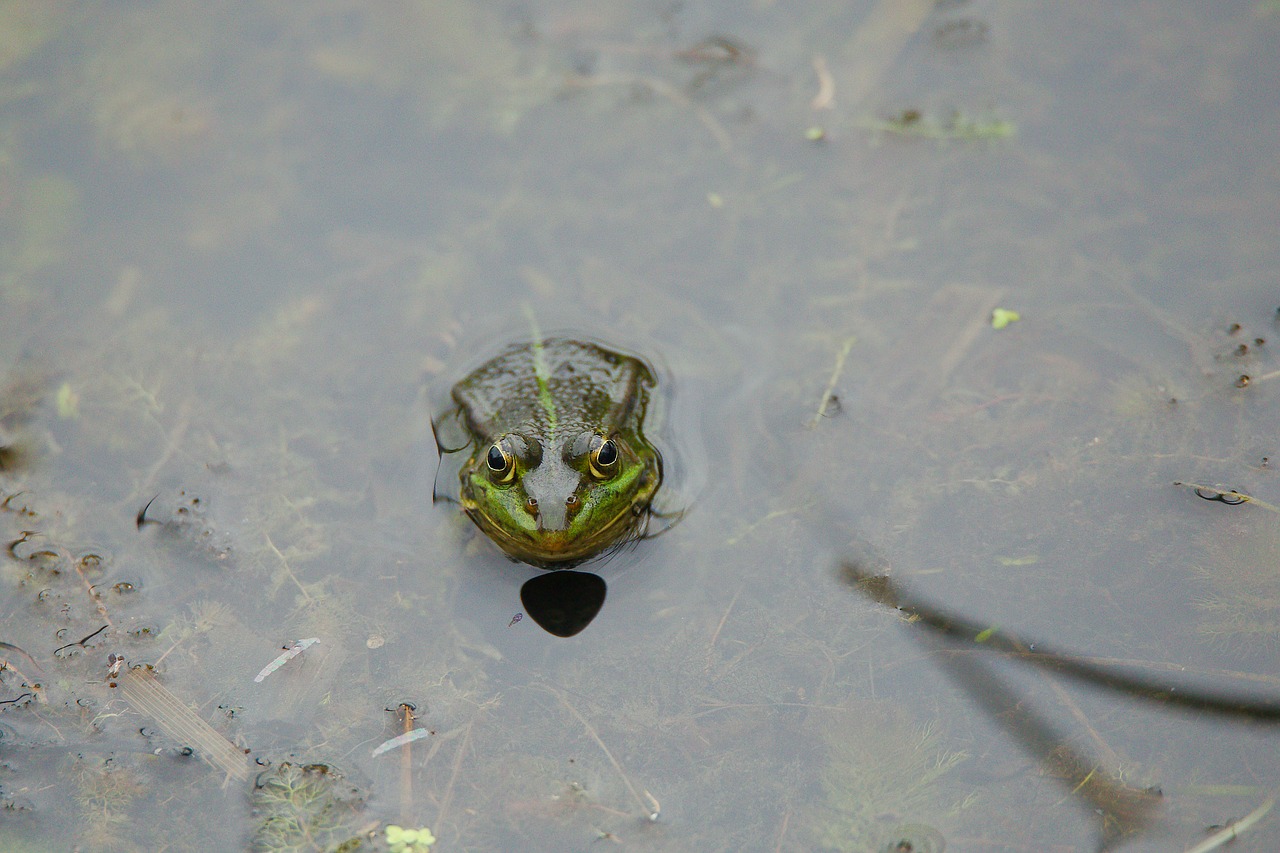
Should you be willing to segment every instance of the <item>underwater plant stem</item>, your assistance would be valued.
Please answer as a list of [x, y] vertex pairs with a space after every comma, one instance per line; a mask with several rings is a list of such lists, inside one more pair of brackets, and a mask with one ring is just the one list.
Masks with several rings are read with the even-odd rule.
[[294, 573], [287, 558], [283, 554], [275, 545], [270, 535], [264, 533], [264, 537], [269, 547], [279, 560], [285, 571], [300, 591], [305, 601], [309, 604], [314, 604], [314, 600]]
[[[399, 817], [401, 825], [406, 826], [416, 825], [413, 814], [412, 755], [412, 744], [408, 741], [402, 750], [400, 764], [400, 812]], [[414, 717], [413, 708], [407, 704], [401, 704], [400, 708], [403, 718], [403, 734], [407, 735], [414, 729]]]
[[707, 109], [696, 103], [669, 84], [657, 78], [645, 75], [614, 74], [591, 77], [575, 77], [568, 82], [572, 85], [585, 87], [604, 86], [642, 86], [682, 107], [691, 109], [699, 120], [715, 139], [723, 152], [739, 163], [740, 159], [735, 154], [732, 138], [720, 123]]
[[1243, 818], [1230, 823], [1197, 845], [1189, 849], [1184, 853], [1207, 853], [1224, 845], [1236, 839], [1242, 833], [1250, 828], [1268, 813], [1275, 804], [1275, 797], [1273, 796]]
[[[171, 429], [165, 433], [165, 446], [163, 451], [152, 466], [137, 490], [137, 494], [144, 494], [150, 491], [161, 470], [175, 455], [191, 424], [191, 416], [192, 402], [188, 397], [182, 401], [178, 409], [177, 420]], [[164, 431], [162, 426], [156, 421], [157, 425]]]
[[63, 557], [75, 567], [77, 573], [85, 587], [89, 596], [94, 603], [98, 613], [111, 628], [115, 627], [100, 596], [96, 591], [94, 584], [90, 582], [84, 572], [82, 561], [74, 559], [64, 549], [58, 547]]
[[712, 667], [712, 655], [719, 636], [735, 606], [736, 602], [742, 591], [741, 586], [727, 606], [723, 615], [712, 635], [709, 641], [706, 657], [707, 661], [704, 672], [709, 672]]
[[[5, 642], [0, 642], [0, 653], [7, 651], [18, 654], [27, 661], [35, 671], [42, 676], [47, 677], [43, 669], [34, 658], [18, 646]], [[25, 681], [32, 681], [23, 672], [13, 665], [7, 657], [0, 655], [0, 671], [7, 669], [18, 674]]]
[[834, 395], [834, 390], [843, 371], [845, 363], [852, 347], [856, 342], [856, 337], [851, 335], [844, 340], [836, 357], [834, 366], [828, 382], [814, 414], [807, 426], [810, 429], [814, 429], [825, 415]]
[[644, 799], [629, 778], [618, 761], [602, 740], [595, 729], [586, 719], [567, 699], [564, 694], [551, 688], [547, 688], [559, 699], [561, 703], [583, 726], [594, 742], [598, 745], [623, 781], [625, 786], [650, 821], [656, 821], [660, 814], [660, 807], [657, 800], [647, 791], [648, 802]]
[[784, 843], [792, 810], [789, 806], [784, 813], [781, 825], [779, 830], [777, 842], [774, 849], [775, 853], [782, 853]]
[[463, 760], [468, 749], [475, 720], [474, 716], [467, 724], [463, 734], [462, 741], [455, 756], [450, 778], [442, 798], [437, 820], [437, 828], [442, 830], [444, 826], [446, 817], [450, 806], [456, 782], [460, 774]]
[[1037, 668], [1037, 673], [1041, 679], [1051, 690], [1076, 721], [1085, 731], [1100, 755], [1102, 765], [1110, 767], [1122, 767], [1124, 763], [1119, 755], [1100, 734], [1080, 707], [1070, 696], [1064, 687], [1050, 676], [1047, 670]]

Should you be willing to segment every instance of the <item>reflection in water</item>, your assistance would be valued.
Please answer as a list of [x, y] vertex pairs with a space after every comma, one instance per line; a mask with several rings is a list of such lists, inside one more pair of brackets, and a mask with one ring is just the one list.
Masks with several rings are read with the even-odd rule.
[[29, 428], [38, 408], [43, 402], [45, 391], [38, 378], [31, 370], [13, 370], [8, 380], [0, 389], [0, 472], [17, 473], [28, 469], [36, 454], [37, 442]]
[[893, 830], [893, 839], [877, 853], [942, 853], [946, 848], [945, 840], [939, 832], [932, 827], [921, 824], [905, 824]]
[[[891, 579], [853, 561], [842, 563], [842, 579], [873, 600], [907, 613], [912, 622], [934, 630], [926, 639], [939, 651], [955, 651], [959, 647], [1002, 653], [1100, 687], [1161, 704], [1265, 723], [1280, 723], [1280, 698], [1233, 694], [1206, 690], [1132, 673], [1121, 673], [1096, 661], [1052, 651], [1039, 643], [1025, 643], [1005, 632], [959, 617], [905, 596]], [[1119, 775], [1100, 765], [1119, 766], [1109, 747], [1095, 737], [1095, 744], [1105, 756], [1101, 763], [1067, 746], [1070, 739], [1028, 708], [1024, 698], [1008, 687], [980, 657], [966, 654], [944, 654], [936, 656], [948, 676], [1010, 733], [1027, 754], [1045, 764], [1046, 775], [1060, 780], [1074, 796], [1082, 797], [1103, 816], [1099, 850], [1108, 850], [1151, 826], [1160, 798], [1160, 789], [1137, 789], [1125, 784]]]
[[577, 634], [587, 627], [603, 606], [608, 587], [603, 579], [592, 573], [567, 570], [560, 570], [536, 576], [525, 583], [521, 589], [521, 600], [526, 612], [542, 628], [555, 636], [568, 638]]

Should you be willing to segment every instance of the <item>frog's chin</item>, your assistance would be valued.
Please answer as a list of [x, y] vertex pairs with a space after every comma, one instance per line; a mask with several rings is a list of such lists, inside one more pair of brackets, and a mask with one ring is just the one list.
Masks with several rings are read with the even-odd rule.
[[638, 513], [628, 507], [608, 524], [599, 528], [589, 535], [562, 530], [552, 531], [522, 531], [515, 533], [494, 524], [478, 510], [469, 509], [468, 514], [480, 529], [511, 558], [543, 568], [569, 568], [592, 558], [611, 547], [625, 543], [640, 529], [644, 516], [643, 512]]

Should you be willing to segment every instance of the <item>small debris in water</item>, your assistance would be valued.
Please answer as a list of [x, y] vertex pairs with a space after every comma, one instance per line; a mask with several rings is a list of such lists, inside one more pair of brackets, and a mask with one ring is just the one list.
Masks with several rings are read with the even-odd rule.
[[79, 395], [67, 381], [60, 386], [56, 395], [56, 405], [59, 418], [66, 420], [72, 420], [79, 417]]
[[1238, 505], [1247, 501], [1247, 497], [1240, 494], [1234, 489], [1225, 492], [1217, 490], [1210, 490], [1203, 488], [1196, 488], [1194, 491], [1197, 496], [1205, 500], [1222, 502], [1228, 505]]
[[417, 740], [427, 737], [432, 733], [429, 729], [423, 728], [417, 728], [388, 740], [383, 743], [373, 750], [371, 757], [375, 757], [389, 751], [400, 747]]
[[843, 371], [845, 362], [852, 348], [856, 342], [856, 337], [851, 335], [844, 340], [837, 354], [831, 375], [814, 414], [806, 426], [810, 429], [814, 429], [823, 418], [838, 413], [840, 407], [835, 391], [836, 386]]
[[1018, 312], [1011, 310], [998, 307], [992, 310], [992, 328], [996, 330], [1004, 329], [1011, 323], [1021, 319]]
[[1252, 504], [1254, 507], [1275, 513], [1280, 514], [1280, 507], [1261, 500], [1253, 496], [1219, 485], [1211, 486], [1194, 482], [1174, 481], [1173, 485], [1191, 489], [1199, 497], [1208, 501], [1220, 502], [1230, 506], [1234, 506], [1246, 503]]
[[297, 641], [291, 646], [285, 647], [285, 651], [260, 671], [254, 679], [255, 683], [259, 683], [280, 668], [286, 663], [303, 652], [312, 645], [319, 642], [319, 638], [310, 638]]
[[135, 710], [154, 719], [164, 733], [179, 743], [194, 746], [194, 753], [215, 768], [225, 773], [228, 780], [248, 781], [250, 773], [246, 750], [235, 745], [201, 718], [182, 700], [157, 681], [152, 671], [144, 666], [137, 666], [124, 673], [119, 682], [124, 697]]

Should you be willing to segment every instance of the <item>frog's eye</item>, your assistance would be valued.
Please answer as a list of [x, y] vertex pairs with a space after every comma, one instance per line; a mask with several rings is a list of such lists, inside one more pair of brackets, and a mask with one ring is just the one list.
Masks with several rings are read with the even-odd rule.
[[593, 436], [590, 442], [588, 458], [590, 471], [596, 477], [602, 479], [609, 477], [619, 458], [618, 447], [612, 439], [604, 439], [599, 436]]
[[504, 440], [491, 445], [486, 456], [486, 464], [495, 482], [502, 484], [511, 482], [514, 478], [515, 471], [514, 456], [507, 448]]

